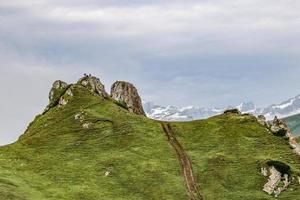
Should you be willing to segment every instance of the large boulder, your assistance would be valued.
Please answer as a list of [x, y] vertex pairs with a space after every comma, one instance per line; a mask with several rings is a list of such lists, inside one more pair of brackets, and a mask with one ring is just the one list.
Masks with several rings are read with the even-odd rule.
[[300, 146], [297, 142], [295, 137], [293, 135], [290, 129], [287, 124], [283, 121], [275, 117], [272, 124], [270, 129], [273, 134], [279, 136], [283, 136], [287, 138], [288, 138], [289, 144], [290, 146], [296, 154], [300, 156]]
[[54, 82], [51, 89], [49, 93], [49, 100], [50, 102], [55, 100], [55, 99], [60, 97], [63, 92], [68, 88], [68, 84], [60, 80], [58, 80]]
[[141, 99], [136, 88], [135, 88], [133, 84], [126, 82], [122, 81], [118, 81], [114, 83], [111, 88], [111, 97], [115, 100], [120, 103], [125, 103], [129, 111], [136, 114], [145, 116], [145, 113], [143, 109]]
[[79, 80], [78, 83], [79, 84], [87, 88], [93, 93], [96, 95], [98, 95], [104, 98], [108, 98], [109, 96], [105, 90], [105, 88], [103, 84], [101, 83], [100, 79], [90, 75], [84, 75], [84, 77]]
[[49, 103], [44, 112], [46, 112], [50, 109], [58, 104], [62, 95], [64, 94], [69, 87], [69, 85], [63, 81], [59, 80], [58, 80], [54, 82], [51, 89], [49, 93]]

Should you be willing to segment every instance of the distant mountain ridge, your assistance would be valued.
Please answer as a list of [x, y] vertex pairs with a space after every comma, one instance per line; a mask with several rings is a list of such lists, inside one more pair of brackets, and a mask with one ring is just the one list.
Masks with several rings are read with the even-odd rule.
[[180, 106], [161, 106], [156, 104], [152, 102], [144, 102], [143, 106], [148, 117], [159, 120], [172, 121], [189, 121], [199, 119], [203, 119], [223, 113], [225, 110], [235, 108], [239, 109], [243, 113], [249, 113], [255, 115], [263, 115], [269, 120], [273, 119], [276, 115], [277, 117], [282, 118], [294, 115], [300, 113], [300, 95], [289, 99], [285, 101], [278, 104], [273, 104], [267, 107], [263, 108], [259, 108], [252, 102], [241, 103], [240, 105], [234, 106], [229, 106], [222, 108], [205, 108], [194, 106], [178, 107]]

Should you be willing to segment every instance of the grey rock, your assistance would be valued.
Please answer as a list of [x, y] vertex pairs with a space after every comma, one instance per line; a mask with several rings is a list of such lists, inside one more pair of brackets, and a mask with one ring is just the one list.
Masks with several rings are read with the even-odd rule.
[[293, 149], [294, 153], [300, 156], [300, 147], [296, 140], [297, 139], [293, 136], [291, 131], [287, 124], [283, 121], [275, 117], [272, 124], [270, 129], [273, 134], [280, 136], [284, 136], [288, 138], [289, 144], [292, 149]]
[[258, 123], [262, 125], [263, 126], [269, 127], [269, 125], [267, 121], [265, 116], [263, 115], [259, 115], [257, 118]]
[[289, 129], [286, 123], [283, 121], [279, 119], [275, 116], [275, 117], [271, 126], [271, 131], [274, 135], [283, 136], [287, 136], [287, 134], [289, 131]]
[[103, 84], [101, 83], [100, 79], [90, 75], [86, 75], [78, 81], [78, 83], [87, 88], [96, 95], [98, 95], [104, 98], [108, 98], [109, 96], [105, 90], [105, 88]]
[[[278, 197], [281, 193], [287, 189], [290, 184], [289, 175], [287, 174], [282, 174], [273, 166], [271, 166], [267, 169], [265, 168], [263, 169], [268, 171], [268, 173], [265, 172], [263, 175], [265, 176], [265, 175], [269, 174], [269, 177], [267, 183], [264, 185], [263, 190], [265, 192], [269, 194], [269, 195], [273, 195], [273, 193], [275, 197]], [[282, 182], [282, 184], [279, 183]], [[279, 186], [282, 185], [284, 186]]]
[[58, 80], [54, 82], [51, 89], [49, 93], [49, 103], [47, 107], [46, 108], [43, 113], [45, 113], [53, 107], [55, 107], [61, 100], [61, 98], [64, 93], [69, 86], [68, 84], [60, 80]]
[[54, 100], [57, 95], [61, 95], [62, 91], [66, 89], [68, 86], [68, 84], [60, 80], [58, 80], [54, 82], [50, 91], [49, 96], [49, 100], [50, 102]]
[[145, 116], [145, 113], [142, 106], [142, 102], [137, 90], [134, 86], [133, 84], [126, 82], [122, 81], [118, 81], [114, 83], [111, 88], [111, 97], [115, 100], [121, 103], [125, 103], [129, 111], [136, 114]]

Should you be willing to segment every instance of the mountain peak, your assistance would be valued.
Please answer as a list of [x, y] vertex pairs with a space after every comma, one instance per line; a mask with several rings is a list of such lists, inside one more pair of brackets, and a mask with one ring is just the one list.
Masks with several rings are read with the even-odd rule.
[[59, 80], [55, 81], [53, 84], [49, 94], [49, 103], [44, 112], [45, 113], [50, 109], [58, 105], [59, 107], [67, 105], [69, 101], [73, 98], [74, 94], [74, 90], [79, 87], [84, 88], [89, 91], [92, 95], [101, 97], [99, 99], [109, 99], [110, 97], [114, 100], [120, 105], [125, 108], [130, 112], [140, 115], [146, 116], [142, 106], [142, 102], [137, 90], [134, 85], [128, 82], [122, 81], [117, 81], [112, 85], [111, 90], [111, 96], [105, 90], [105, 86], [101, 83], [100, 79], [94, 76], [90, 75], [84, 74], [84, 76], [78, 80], [76, 84], [69, 85], [63, 81]]

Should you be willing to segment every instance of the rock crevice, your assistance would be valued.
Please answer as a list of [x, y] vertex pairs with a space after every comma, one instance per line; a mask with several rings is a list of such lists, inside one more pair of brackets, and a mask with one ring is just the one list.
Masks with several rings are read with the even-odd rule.
[[264, 185], [263, 190], [265, 192], [269, 194], [269, 195], [273, 195], [276, 197], [288, 188], [289, 184], [290, 186], [289, 175], [287, 174], [283, 174], [277, 170], [274, 166], [270, 166], [268, 169], [264, 167], [261, 169], [262, 173], [264, 176], [268, 176], [268, 180], [266, 184]]

